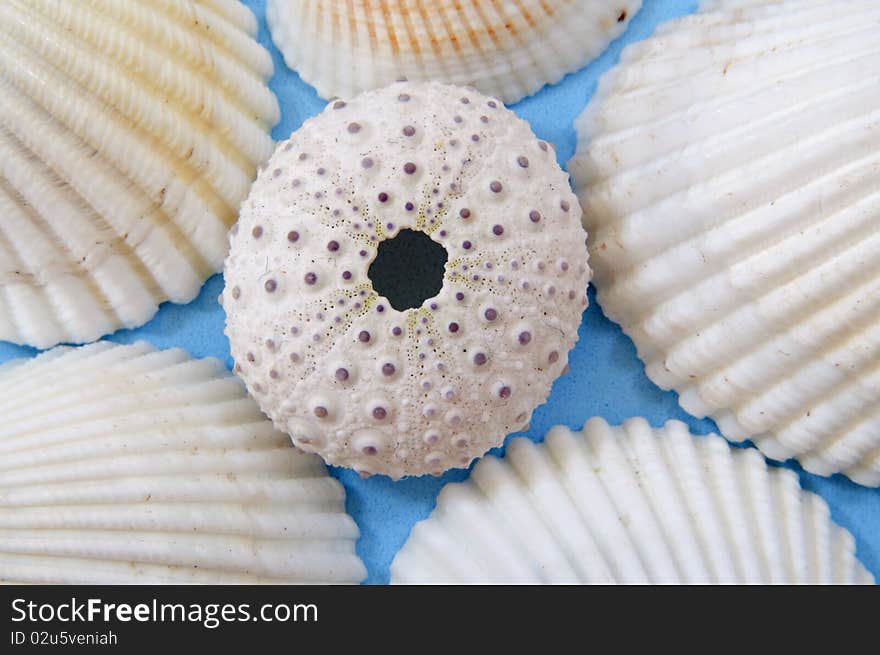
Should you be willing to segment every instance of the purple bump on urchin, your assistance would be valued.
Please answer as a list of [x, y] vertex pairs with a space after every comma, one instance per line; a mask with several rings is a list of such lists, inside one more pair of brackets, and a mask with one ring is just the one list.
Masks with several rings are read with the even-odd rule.
[[[263, 410], [303, 450], [320, 454], [328, 463], [397, 479], [463, 467], [525, 426], [567, 364], [567, 354], [576, 342], [590, 274], [580, 207], [551, 148], [535, 137], [528, 125], [496, 101], [469, 89], [434, 83], [401, 82], [328, 107], [279, 146], [244, 202], [225, 268], [226, 331], [238, 373]], [[390, 258], [390, 282], [379, 278]]]

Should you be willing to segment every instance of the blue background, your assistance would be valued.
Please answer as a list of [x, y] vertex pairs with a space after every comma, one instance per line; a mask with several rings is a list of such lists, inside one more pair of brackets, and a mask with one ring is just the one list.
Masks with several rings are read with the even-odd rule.
[[[571, 373], [556, 382], [547, 403], [535, 411], [527, 437], [538, 440], [556, 423], [578, 428], [591, 416], [601, 416], [614, 424], [633, 416], [643, 416], [658, 427], [671, 418], [683, 420], [698, 434], [717, 431], [712, 421], [692, 419], [679, 408], [676, 393], [661, 391], [646, 378], [632, 342], [601, 313], [591, 289], [589, 310], [585, 311], [578, 345], [570, 357]], [[467, 471], [453, 471], [439, 478], [416, 478], [394, 483], [384, 476], [363, 480], [347, 469], [331, 469], [347, 490], [347, 508], [362, 530], [357, 550], [368, 568], [367, 583], [386, 583], [392, 559], [406, 539], [413, 524], [429, 515], [434, 506], [437, 493], [444, 484], [466, 478]], [[615, 64], [623, 45], [647, 37], [664, 20], [696, 10], [697, 0], [645, 0], [642, 10], [632, 21], [627, 32], [591, 65], [512, 107], [517, 114], [530, 122], [537, 136], [555, 144], [561, 165], [575, 152], [574, 122], [594, 92], [599, 76]], [[181, 346], [197, 357], [216, 356], [232, 368], [227, 339], [223, 336], [224, 313], [215, 300], [222, 289], [222, 276], [216, 275], [207, 282], [199, 297], [187, 306], [164, 304], [154, 319], [141, 329], [117, 332], [108, 339], [126, 344], [143, 338], [162, 348]], [[796, 464], [785, 464], [797, 472], [804, 487], [821, 495], [829, 503], [834, 520], [851, 531], [857, 540], [859, 558], [880, 581], [880, 489], [861, 488], [840, 475], [826, 480], [803, 472]], [[265, 0], [247, 0], [260, 20], [260, 40], [273, 54], [276, 72], [270, 84], [279, 98], [283, 118], [272, 134], [277, 140], [286, 139], [304, 120], [322, 110], [324, 102], [286, 66], [270, 39], [264, 18]], [[0, 363], [15, 357], [34, 355], [37, 351], [0, 342]]]

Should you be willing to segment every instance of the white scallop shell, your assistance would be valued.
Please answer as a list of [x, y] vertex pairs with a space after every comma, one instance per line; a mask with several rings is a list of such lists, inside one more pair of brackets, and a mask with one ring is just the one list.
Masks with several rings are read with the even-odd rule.
[[603, 584], [872, 583], [872, 575], [856, 560], [853, 536], [831, 521], [828, 507], [820, 497], [802, 490], [793, 471], [768, 467], [756, 450], [733, 449], [717, 435], [694, 437], [683, 423], [673, 421], [653, 430], [644, 419], [632, 419], [614, 428], [601, 419], [591, 419], [580, 434], [556, 426], [541, 446], [521, 437], [509, 443], [504, 461], [490, 456], [478, 462], [469, 480], [443, 488], [432, 516], [415, 526], [410, 537], [391, 565], [392, 583], [598, 583]]
[[[590, 275], [580, 208], [552, 149], [501, 103], [473, 91], [444, 84], [403, 82], [330, 105], [280, 145], [255, 183], [232, 233], [223, 296], [230, 347], [238, 372], [266, 414], [304, 450], [317, 452], [330, 464], [352, 467], [364, 474], [423, 475], [465, 466], [527, 423], [535, 407], [545, 401], [554, 380], [566, 369], [568, 353], [577, 340]], [[415, 232], [449, 259], [439, 268], [436, 294], [413, 307], [397, 309], [375, 288], [369, 271], [383, 241], [396, 239], [404, 231]], [[410, 277], [419, 276], [417, 263], [403, 262]]]
[[625, 49], [621, 65], [602, 80], [597, 97], [578, 122], [579, 149], [569, 166], [583, 204], [601, 306], [635, 341], [649, 377], [663, 388], [678, 390], [682, 406], [693, 415], [714, 417], [724, 435], [735, 441], [751, 439], [773, 459], [796, 457], [807, 470], [824, 476], [841, 471], [864, 485], [880, 485], [880, 112], [879, 3], [858, 0], [755, 2], [724, 0], [704, 3], [702, 13], [665, 24], [654, 38]]
[[91, 0], [87, 3], [50, 0], [4, 0], [0, 5], [0, 195], [0, 339], [45, 348], [61, 342], [85, 343], [122, 327], [137, 327], [151, 318], [161, 301], [188, 302], [197, 294], [204, 280], [220, 269], [227, 250], [226, 233], [256, 173], [256, 167], [272, 153], [273, 143], [267, 132], [279, 119], [277, 100], [265, 84], [273, 69], [269, 54], [254, 40], [256, 20], [238, 0]]
[[179, 349], [159, 351], [143, 342], [128, 346], [102, 342], [75, 349], [62, 347], [0, 369], [0, 569], [0, 580], [8, 582], [93, 584], [168, 583], [360, 582], [366, 572], [355, 552], [356, 526], [344, 510], [344, 489], [328, 475], [319, 458], [290, 448], [288, 437], [275, 431], [237, 381], [214, 359], [195, 360]]
[[408, 0], [369, 3], [362, 0], [268, 0], [267, 17], [272, 36], [288, 65], [325, 98], [350, 97], [404, 78], [414, 81], [433, 80], [462, 85], [471, 85], [510, 104], [584, 66], [621, 33], [642, 4], [641, 0], [508, 0], [486, 1]]

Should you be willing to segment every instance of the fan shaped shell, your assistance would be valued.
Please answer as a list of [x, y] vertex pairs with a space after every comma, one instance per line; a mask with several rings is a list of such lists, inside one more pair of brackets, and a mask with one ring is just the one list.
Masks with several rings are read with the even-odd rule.
[[236, 0], [91, 0], [77, 3], [48, 0], [5, 0], [0, 6], [3, 37], [0, 41], [0, 339], [45, 348], [61, 342], [84, 343], [123, 327], [136, 327], [148, 321], [162, 301], [187, 302], [194, 297], [207, 277], [221, 268], [227, 249], [226, 234], [260, 164], [273, 152], [268, 130], [280, 118], [277, 101], [264, 82], [273, 71], [270, 56], [253, 38], [257, 26], [252, 14]]
[[701, 13], [667, 23], [653, 38], [625, 49], [620, 66], [603, 79], [594, 102], [578, 121], [579, 148], [569, 167], [584, 208], [600, 305], [635, 341], [649, 377], [664, 388], [678, 390], [683, 408], [696, 416], [713, 416], [725, 436], [736, 441], [750, 439], [776, 460], [796, 457], [807, 470], [823, 475], [841, 472], [866, 485], [880, 485], [880, 123], [880, 49], [877, 44], [880, 4], [862, 1], [818, 2], [720, 0], [703, 4]]
[[433, 515], [415, 526], [409, 539], [390, 567], [394, 583], [597, 583], [648, 584], [783, 583], [830, 584], [871, 583], [873, 578], [856, 559], [853, 536], [832, 522], [824, 500], [799, 488], [796, 474], [784, 469], [769, 469], [757, 450], [733, 449], [719, 436], [694, 437], [683, 423], [672, 421], [655, 430], [643, 419], [632, 419], [620, 427], [612, 427], [600, 419], [591, 419], [579, 434], [562, 427], [553, 428], [541, 446], [521, 437], [509, 443], [504, 460], [489, 457], [478, 462], [468, 482], [447, 485], [441, 492]]
[[620, 35], [641, 5], [641, 0], [497, 0], [489, 3], [482, 0], [403, 0], [399, 2], [370, 2], [359, 0], [268, 0], [267, 17], [274, 40], [289, 67], [295, 70], [325, 98], [347, 98], [404, 78], [414, 81], [433, 80], [472, 86], [509, 104], [536, 92], [545, 84], [558, 82], [565, 74], [575, 71], [601, 53], [611, 40]]
[[275, 431], [235, 378], [215, 359], [195, 360], [179, 349], [160, 351], [144, 343], [123, 346], [102, 342], [75, 349], [62, 347], [0, 369], [0, 549], [0, 578], [3, 582], [76, 584], [360, 582], [366, 571], [353, 549], [359, 530], [344, 510], [344, 489], [328, 475], [320, 459], [291, 448], [288, 437]]

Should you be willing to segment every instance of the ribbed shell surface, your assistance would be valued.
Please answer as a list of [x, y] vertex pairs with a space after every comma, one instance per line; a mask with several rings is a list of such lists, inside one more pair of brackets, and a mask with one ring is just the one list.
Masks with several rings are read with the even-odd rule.
[[15, 360], [0, 369], [0, 582], [47, 584], [268, 583], [358, 583], [366, 572], [355, 551], [358, 528], [344, 511], [344, 488], [329, 476], [320, 459], [291, 448], [288, 437], [275, 431], [239, 382], [214, 359], [195, 360], [179, 349], [160, 351], [142, 342], [124, 346], [102, 342], [74, 349], [60, 346], [32, 360]]
[[775, 460], [796, 457], [807, 470], [826, 476], [841, 471], [863, 485], [880, 485], [880, 113], [880, 3], [861, 0], [813, 1], [723, 0], [703, 3], [700, 13], [664, 24], [653, 38], [626, 48], [620, 65], [603, 79], [595, 99], [578, 122], [579, 148], [569, 167], [583, 206], [600, 305], [635, 342], [650, 378], [663, 388], [678, 390], [682, 406], [693, 415], [714, 417], [724, 435], [735, 441], [750, 439]]
[[856, 560], [853, 536], [832, 522], [824, 500], [800, 488], [795, 474], [785, 469], [769, 469], [758, 451], [733, 449], [717, 435], [694, 437], [683, 423], [672, 421], [655, 430], [643, 419], [632, 419], [620, 427], [612, 427], [600, 419], [591, 419], [580, 434], [561, 427], [553, 428], [541, 446], [522, 438], [510, 442], [504, 460], [488, 456], [476, 465], [469, 481], [444, 487], [431, 517], [415, 526], [409, 539], [391, 566], [392, 582], [439, 584], [559, 583], [636, 584], [835, 584], [872, 583], [871, 574]]
[[161, 301], [187, 302], [196, 296], [205, 278], [221, 269], [227, 247], [226, 230], [234, 221], [258, 167], [271, 153], [274, 145], [267, 131], [279, 120], [278, 102], [265, 84], [273, 69], [269, 54], [255, 41], [256, 19], [238, 0], [84, 0], [76, 3], [51, 0], [4, 0], [0, 5], [0, 335], [0, 339], [43, 348], [63, 342], [86, 343], [122, 327], [137, 327], [151, 318]]
[[565, 74], [575, 71], [600, 54], [612, 39], [620, 35], [642, 4], [639, 0], [410, 0], [268, 0], [267, 17], [273, 38], [288, 64], [325, 98], [348, 97], [405, 78], [411, 81], [433, 80], [462, 85], [470, 85], [509, 104], [536, 92], [545, 84], [558, 82]]

